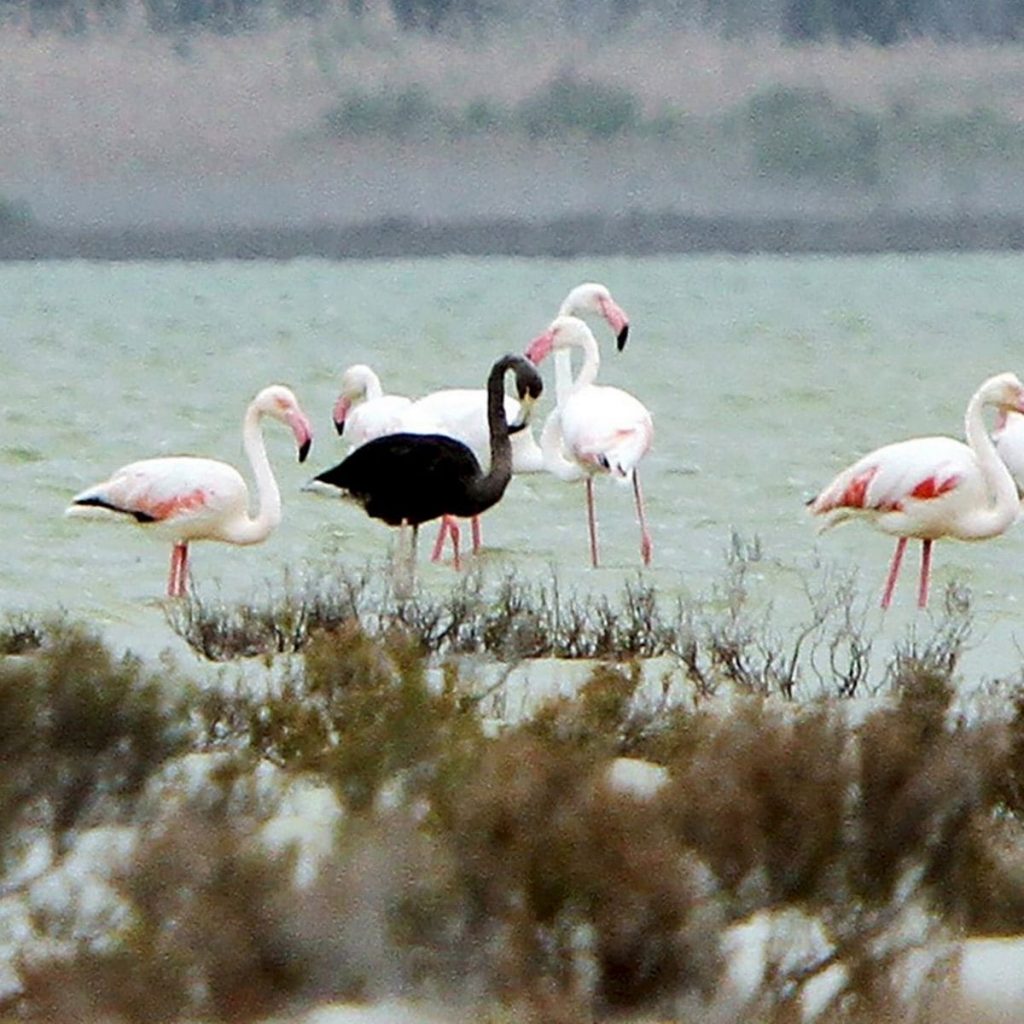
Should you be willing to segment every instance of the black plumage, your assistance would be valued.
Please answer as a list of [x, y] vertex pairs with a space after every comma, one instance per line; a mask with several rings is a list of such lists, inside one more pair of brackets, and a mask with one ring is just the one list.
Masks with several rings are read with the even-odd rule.
[[512, 475], [512, 453], [509, 428], [504, 411], [504, 378], [510, 370], [515, 372], [518, 390], [525, 407], [542, 392], [542, 380], [533, 365], [518, 355], [505, 355], [494, 364], [488, 378], [488, 421], [491, 453], [490, 468], [485, 474], [472, 450], [462, 442], [441, 434], [398, 433], [376, 438], [359, 447], [336, 466], [315, 477], [316, 482], [337, 487], [362, 504], [367, 514], [393, 526], [416, 525], [443, 516], [471, 517], [487, 510], [501, 499]]

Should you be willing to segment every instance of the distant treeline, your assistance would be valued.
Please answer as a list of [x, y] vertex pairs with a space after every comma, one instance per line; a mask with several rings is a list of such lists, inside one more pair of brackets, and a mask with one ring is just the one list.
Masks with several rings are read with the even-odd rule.
[[[401, 29], [434, 33], [526, 23], [539, 18], [553, 19], [573, 31], [617, 32], [645, 22], [665, 27], [697, 27], [731, 37], [768, 33], [793, 43], [833, 40], [850, 42], [862, 40], [885, 46], [918, 36], [950, 40], [1015, 40], [1024, 35], [1024, 0], [525, 0], [382, 0]], [[148, 25], [156, 32], [180, 35], [208, 31], [226, 34], [252, 30], [280, 18], [318, 17], [341, 9], [356, 20], [379, 10], [373, 0], [39, 0], [0, 0], [0, 24], [27, 26], [31, 31], [82, 34], [101, 26], [115, 29], [140, 2]]]

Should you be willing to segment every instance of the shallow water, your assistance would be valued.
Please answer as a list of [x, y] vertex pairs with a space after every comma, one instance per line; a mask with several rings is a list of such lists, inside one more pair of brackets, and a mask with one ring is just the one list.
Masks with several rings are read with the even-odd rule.
[[[134, 458], [183, 452], [215, 456], [244, 468], [239, 421], [256, 390], [275, 380], [294, 386], [318, 433], [307, 465], [296, 464], [290, 433], [271, 422], [265, 434], [285, 500], [285, 522], [265, 545], [249, 549], [196, 544], [191, 566], [200, 594], [249, 598], [280, 587], [284, 573], [317, 574], [383, 557], [393, 533], [352, 507], [299, 492], [302, 482], [343, 455], [329, 417], [342, 368], [357, 360], [375, 366], [389, 391], [416, 395], [445, 386], [482, 386], [491, 362], [503, 352], [520, 350], [546, 325], [569, 287], [589, 278], [606, 282], [634, 325], [626, 352], [617, 353], [605, 324], [594, 325], [604, 354], [600, 380], [630, 389], [653, 410], [657, 437], [641, 472], [656, 549], [649, 576], [666, 593], [706, 594], [720, 575], [732, 532], [762, 542], [756, 585], [782, 619], [803, 615], [803, 579], [820, 577], [820, 562], [859, 567], [865, 600], [876, 601], [893, 542], [857, 523], [817, 538], [803, 508], [804, 500], [854, 457], [882, 443], [918, 434], [961, 433], [965, 402], [982, 378], [1004, 369], [1024, 370], [1021, 340], [1023, 255], [930, 255], [852, 258], [713, 257], [546, 261], [495, 259], [334, 263], [92, 264], [80, 262], [0, 265], [0, 339], [5, 396], [0, 439], [0, 611], [59, 608], [99, 624], [114, 640], [147, 652], [181, 648], [164, 621], [162, 602], [169, 551], [134, 528], [64, 519], [62, 512], [72, 494]], [[502, 504], [486, 516], [484, 569], [549, 575], [552, 565], [567, 586], [615, 589], [640, 566], [630, 490], [599, 480], [598, 500], [604, 568], [588, 569], [582, 487], [535, 475], [514, 480]], [[955, 577], [972, 590], [977, 626], [968, 665], [972, 678], [1016, 673], [1024, 586], [1024, 534], [1019, 526], [1000, 539], [977, 545], [943, 543], [936, 548], [934, 594]], [[921, 617], [913, 610], [916, 566], [910, 556], [890, 614], [871, 613], [870, 628], [896, 639]], [[428, 564], [432, 527], [421, 536], [420, 573], [425, 586], [447, 587], [452, 569]]]

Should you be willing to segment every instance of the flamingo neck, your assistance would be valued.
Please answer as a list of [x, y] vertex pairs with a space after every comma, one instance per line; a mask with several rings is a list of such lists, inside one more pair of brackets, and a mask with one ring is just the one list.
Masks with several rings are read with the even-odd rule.
[[566, 482], [573, 482], [582, 478], [585, 474], [579, 465], [565, 457], [561, 430], [560, 409], [556, 409], [549, 414], [541, 433], [540, 444], [543, 459], [544, 469]]
[[[593, 384], [597, 377], [600, 366], [600, 357], [597, 343], [592, 334], [588, 332], [581, 337], [574, 339], [571, 346], [555, 350], [556, 359], [564, 354], [569, 370], [566, 377], [571, 378], [571, 362], [570, 347], [579, 348], [583, 355], [583, 360], [576, 377], [567, 383], [564, 390], [566, 395]], [[562, 396], [558, 394], [559, 389], [558, 374], [559, 365], [556, 360], [556, 394], [558, 405], [562, 404]]]
[[970, 399], [965, 416], [965, 433], [968, 445], [973, 451], [990, 497], [990, 503], [983, 507], [976, 508], [963, 518], [957, 535], [965, 539], [983, 539], [1003, 533], [1014, 522], [1019, 510], [1019, 501], [1016, 485], [1009, 471], [999, 455], [985, 425], [983, 410], [988, 397], [980, 390]]
[[261, 425], [262, 412], [253, 405], [249, 405], [243, 423], [243, 446], [253, 472], [256, 488], [257, 510], [255, 518], [247, 514], [237, 519], [231, 532], [231, 542], [242, 545], [262, 542], [281, 523], [282, 511], [280, 492], [267, 456]]
[[366, 376], [362, 401], [371, 401], [382, 397], [383, 393], [383, 389], [379, 378], [375, 373], [371, 372]]
[[505, 396], [504, 383], [508, 366], [502, 361], [493, 367], [488, 377], [487, 392], [488, 424], [490, 447], [490, 465], [487, 473], [476, 476], [468, 485], [467, 497], [473, 507], [483, 511], [498, 501], [504, 493], [512, 474], [512, 449], [504, 403]]
[[573, 378], [571, 348], [561, 348], [554, 351], [555, 379], [555, 398], [557, 406], [561, 406], [571, 390], [573, 383]]

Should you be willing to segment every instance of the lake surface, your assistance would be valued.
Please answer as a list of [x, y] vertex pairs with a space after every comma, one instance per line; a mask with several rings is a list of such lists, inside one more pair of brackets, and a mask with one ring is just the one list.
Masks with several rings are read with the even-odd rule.
[[[914, 610], [917, 551], [910, 550], [893, 609], [884, 618], [875, 608], [893, 541], [857, 523], [817, 537], [803, 503], [853, 458], [878, 445], [918, 434], [961, 434], [965, 403], [983, 378], [1008, 368], [1024, 374], [1024, 255], [928, 255], [838, 258], [714, 257], [559, 261], [462, 258], [391, 262], [115, 263], [55, 262], [0, 265], [0, 357], [5, 393], [0, 434], [0, 612], [59, 609], [99, 625], [114, 641], [148, 653], [182, 648], [165, 623], [162, 604], [170, 550], [133, 527], [64, 519], [62, 512], [73, 494], [135, 458], [187, 452], [226, 459], [247, 473], [239, 435], [243, 410], [258, 389], [275, 381], [293, 386], [317, 430], [310, 460], [298, 465], [290, 433], [270, 421], [265, 436], [285, 501], [285, 522], [265, 545], [243, 549], [209, 543], [193, 546], [192, 572], [200, 594], [228, 599], [258, 597], [281, 587], [286, 571], [299, 578], [383, 560], [394, 534], [353, 507], [299, 492], [303, 482], [344, 454], [329, 418], [342, 370], [355, 361], [374, 365], [388, 390], [415, 396], [444, 386], [481, 386], [495, 357], [522, 348], [547, 325], [568, 289], [583, 280], [603, 280], [632, 318], [630, 344], [619, 354], [604, 323], [593, 324], [604, 353], [600, 381], [628, 388], [647, 404], [655, 416], [655, 447], [641, 469], [656, 552], [647, 576], [664, 594], [706, 595], [720, 578], [732, 534], [761, 541], [754, 587], [782, 620], [799, 620], [806, 610], [802, 581], [822, 579], [822, 563], [858, 568], [871, 630], [891, 640], [931, 621]], [[483, 571], [551, 575], [578, 589], [616, 589], [641, 566], [630, 490], [598, 480], [603, 568], [588, 569], [583, 488], [543, 476], [515, 478], [502, 504], [485, 517]], [[973, 678], [1017, 675], [1024, 632], [1024, 531], [1019, 525], [1001, 539], [975, 545], [944, 543], [936, 547], [934, 605], [948, 579], [961, 580], [973, 594], [976, 644], [966, 663]], [[442, 589], [454, 579], [451, 568], [427, 563], [433, 527], [422, 530], [419, 565], [423, 585]], [[536, 415], [541, 423], [552, 401], [553, 385]]]

